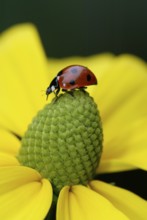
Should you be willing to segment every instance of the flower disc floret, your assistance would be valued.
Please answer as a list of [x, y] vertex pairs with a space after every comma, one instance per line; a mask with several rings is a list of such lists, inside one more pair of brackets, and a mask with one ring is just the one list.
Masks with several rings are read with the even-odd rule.
[[33, 120], [23, 138], [21, 148], [18, 156], [19, 160], [23, 165], [31, 167], [39, 171], [43, 177], [48, 178], [52, 184], [55, 192], [58, 193], [63, 186], [68, 185], [82, 184], [85, 185], [93, 178], [101, 156], [102, 148], [102, 141], [103, 139], [101, 122], [97, 106], [87, 92], [79, 91], [80, 90], [69, 93], [65, 93], [61, 95], [56, 99], [54, 99], [51, 103], [46, 105], [43, 110], [41, 110]]

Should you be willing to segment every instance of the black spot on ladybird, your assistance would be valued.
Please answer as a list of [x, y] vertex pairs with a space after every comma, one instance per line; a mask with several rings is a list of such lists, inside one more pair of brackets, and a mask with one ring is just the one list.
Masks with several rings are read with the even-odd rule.
[[87, 76], [87, 81], [90, 81], [91, 79], [91, 75], [89, 73]]
[[69, 83], [71, 84], [69, 85], [75, 85], [75, 81], [73, 80], [72, 79]]

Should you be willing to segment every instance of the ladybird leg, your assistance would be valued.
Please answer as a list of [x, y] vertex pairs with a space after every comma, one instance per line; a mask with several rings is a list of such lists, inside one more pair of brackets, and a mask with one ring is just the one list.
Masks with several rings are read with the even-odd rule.
[[84, 90], [88, 88], [84, 86], [85, 87], [81, 87], [78, 89]]
[[59, 90], [60, 92], [60, 87], [58, 87], [56, 91], [53, 91], [55, 95], [55, 98], [53, 99], [54, 103], [61, 97], [59, 95], [58, 97]]
[[67, 92], [67, 90], [66, 89], [62, 89], [63, 92]]
[[68, 93], [73, 97], [74, 97], [74, 88], [72, 91], [71, 89]]
[[88, 87], [82, 87], [78, 89], [82, 91], [85, 93], [86, 93], [85, 89]]
[[60, 90], [60, 87], [58, 87], [56, 91], [54, 91], [55, 96], [58, 97], [58, 94]]

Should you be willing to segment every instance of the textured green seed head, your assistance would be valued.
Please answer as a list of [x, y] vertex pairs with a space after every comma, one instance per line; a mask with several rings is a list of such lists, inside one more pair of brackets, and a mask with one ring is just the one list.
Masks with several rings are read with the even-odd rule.
[[19, 161], [24, 165], [35, 169], [39, 171], [43, 177], [48, 178], [52, 184], [55, 193], [58, 193], [62, 187], [66, 185], [85, 184], [93, 178], [101, 156], [102, 148], [102, 138], [103, 140], [101, 121], [97, 107], [93, 100], [88, 93], [79, 90], [73, 92], [73, 97], [70, 93], [65, 93], [55, 100], [45, 106], [43, 110], [41, 110], [33, 120], [22, 140], [22, 145], [18, 157]]

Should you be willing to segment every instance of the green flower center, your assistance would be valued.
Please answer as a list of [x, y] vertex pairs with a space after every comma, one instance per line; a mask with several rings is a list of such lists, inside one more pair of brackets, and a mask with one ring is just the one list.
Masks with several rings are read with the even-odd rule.
[[101, 156], [102, 148], [102, 139], [103, 139], [101, 122], [97, 106], [87, 92], [77, 90], [72, 93], [73, 95], [65, 93], [52, 101], [51, 103], [46, 105], [43, 110], [40, 111], [29, 126], [22, 140], [22, 145], [18, 157], [21, 164], [35, 169], [39, 171], [43, 177], [47, 178], [52, 184], [55, 194], [58, 194], [62, 187], [66, 185], [70, 185], [81, 184], [85, 185], [93, 178]]

